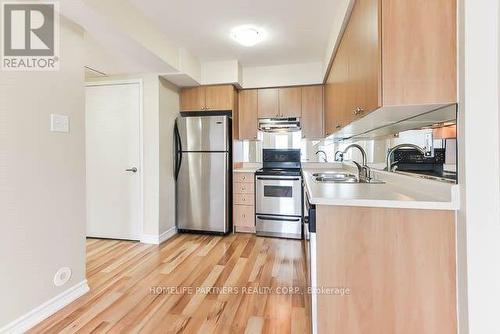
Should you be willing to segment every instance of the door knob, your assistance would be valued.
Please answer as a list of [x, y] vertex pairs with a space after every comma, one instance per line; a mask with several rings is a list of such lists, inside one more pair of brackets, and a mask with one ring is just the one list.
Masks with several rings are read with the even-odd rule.
[[139, 170], [135, 167], [134, 167], [124, 170], [127, 171], [135, 173]]

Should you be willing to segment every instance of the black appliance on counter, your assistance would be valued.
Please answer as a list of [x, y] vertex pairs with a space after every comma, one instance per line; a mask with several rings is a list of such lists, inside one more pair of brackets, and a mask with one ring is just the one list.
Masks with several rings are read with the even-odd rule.
[[256, 186], [255, 194], [256, 210], [256, 235], [297, 239], [302, 239], [303, 202], [300, 154], [300, 149], [263, 149], [263, 168], [255, 172]]
[[454, 172], [444, 171], [446, 148], [434, 148], [434, 157], [429, 157], [425, 156], [415, 149], [399, 149], [394, 152], [394, 163], [397, 167], [397, 171], [414, 173], [426, 175], [441, 178], [456, 179], [456, 173]]

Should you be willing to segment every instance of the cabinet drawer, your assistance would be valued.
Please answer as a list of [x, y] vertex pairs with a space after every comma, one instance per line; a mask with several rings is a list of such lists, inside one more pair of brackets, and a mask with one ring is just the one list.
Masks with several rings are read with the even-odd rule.
[[254, 183], [248, 183], [234, 182], [233, 187], [233, 192], [236, 194], [253, 194], [254, 192]]
[[234, 204], [237, 205], [243, 205], [254, 206], [254, 194], [234, 194]]
[[233, 224], [236, 226], [250, 227], [254, 227], [255, 225], [255, 219], [254, 208], [253, 206], [241, 205], [234, 205], [234, 220]]
[[241, 173], [237, 172], [239, 173], [234, 173], [233, 180], [234, 182], [245, 183], [253, 183], [254, 181], [254, 174], [252, 173]]

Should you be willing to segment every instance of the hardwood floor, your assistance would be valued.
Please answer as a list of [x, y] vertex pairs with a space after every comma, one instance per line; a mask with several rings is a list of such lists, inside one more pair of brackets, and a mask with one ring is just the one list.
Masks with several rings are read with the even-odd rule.
[[[91, 291], [33, 328], [30, 333], [250, 333], [309, 333], [309, 296], [306, 292], [306, 265], [301, 241], [257, 237], [249, 234], [237, 234], [224, 237], [181, 234], [159, 246], [149, 245], [134, 242], [92, 239], [87, 239], [87, 276]], [[285, 291], [290, 287], [297, 287], [301, 291]]]

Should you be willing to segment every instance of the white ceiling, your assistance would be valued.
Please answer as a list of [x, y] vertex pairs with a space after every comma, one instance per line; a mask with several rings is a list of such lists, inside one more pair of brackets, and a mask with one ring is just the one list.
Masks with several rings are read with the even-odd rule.
[[[314, 62], [322, 62], [332, 26], [332, 18], [340, 0], [181, 0], [128, 0], [151, 19], [168, 38], [187, 49], [202, 61], [208, 61], [238, 59], [243, 66], [257, 66]], [[268, 37], [256, 46], [249, 48], [238, 45], [230, 36], [231, 29], [237, 26], [248, 24], [254, 25], [265, 30]]]

